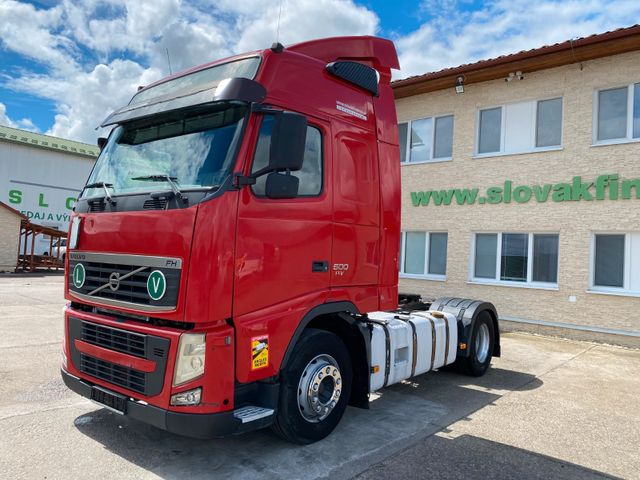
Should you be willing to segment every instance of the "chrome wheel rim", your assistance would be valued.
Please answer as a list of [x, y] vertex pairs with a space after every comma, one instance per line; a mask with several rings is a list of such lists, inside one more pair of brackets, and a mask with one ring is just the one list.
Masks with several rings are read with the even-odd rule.
[[317, 423], [327, 418], [338, 403], [342, 389], [342, 379], [338, 364], [334, 358], [326, 354], [315, 356], [306, 366], [301, 376], [298, 387], [298, 408], [303, 418], [310, 423]]
[[479, 328], [477, 336], [475, 342], [475, 347], [476, 357], [479, 363], [484, 363], [488, 357], [489, 353], [490, 336], [488, 326], [484, 323], [482, 323]]

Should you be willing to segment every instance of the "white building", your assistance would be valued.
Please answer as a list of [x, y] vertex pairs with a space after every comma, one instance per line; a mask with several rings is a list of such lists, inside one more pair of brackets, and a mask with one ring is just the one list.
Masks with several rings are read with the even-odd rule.
[[[7, 127], [0, 125], [0, 201], [17, 210], [27, 217], [31, 222], [64, 231], [68, 229], [70, 214], [74, 203], [94, 164], [99, 152], [99, 147], [82, 143]], [[41, 254], [48, 252], [50, 244], [49, 238], [41, 235], [37, 239], [34, 253]]]

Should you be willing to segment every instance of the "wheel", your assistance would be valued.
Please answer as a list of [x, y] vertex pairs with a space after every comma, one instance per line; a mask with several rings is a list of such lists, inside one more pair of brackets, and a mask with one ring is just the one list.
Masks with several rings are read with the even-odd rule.
[[323, 439], [334, 430], [344, 413], [350, 396], [352, 377], [352, 366], [347, 348], [339, 337], [329, 332], [315, 329], [307, 329], [302, 334], [287, 364], [282, 371], [278, 413], [272, 427], [275, 433], [288, 441], [299, 444], [308, 444]]
[[63, 253], [61, 257], [63, 263], [65, 260], [66, 253]]
[[488, 311], [484, 311], [479, 314], [473, 329], [469, 345], [470, 353], [468, 357], [462, 357], [457, 360], [456, 364], [459, 370], [468, 375], [478, 377], [484, 375], [489, 367], [491, 361], [495, 340], [494, 324], [491, 316]]

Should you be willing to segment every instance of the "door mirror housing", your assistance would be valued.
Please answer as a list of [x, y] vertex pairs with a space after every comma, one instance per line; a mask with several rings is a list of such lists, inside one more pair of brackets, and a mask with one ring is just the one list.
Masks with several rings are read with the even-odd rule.
[[307, 127], [307, 121], [305, 117], [297, 113], [289, 112], [281, 112], [276, 114], [272, 132], [270, 150], [268, 170], [272, 172], [285, 171], [297, 171], [301, 169], [304, 157]]
[[270, 198], [291, 198], [297, 195], [299, 182], [298, 178], [292, 177], [296, 180], [282, 180], [283, 175], [272, 177], [271, 173], [298, 171], [302, 169], [306, 146], [307, 120], [303, 115], [292, 112], [280, 111], [276, 113], [269, 112], [265, 114], [273, 117], [273, 125], [271, 130], [268, 163], [265, 167], [253, 172], [248, 177], [237, 173], [234, 179], [234, 185], [237, 189], [249, 185], [256, 185], [256, 179], [268, 174], [271, 182], [271, 188], [269, 189], [269, 178], [267, 182], [265, 195]]
[[298, 195], [299, 183], [299, 178], [287, 173], [287, 174], [273, 172], [267, 175], [265, 187], [265, 194], [267, 198], [274, 199], [283, 199], [294, 198]]
[[103, 150], [106, 145], [108, 141], [109, 140], [105, 137], [99, 137], [97, 140], [97, 144], [101, 152]]

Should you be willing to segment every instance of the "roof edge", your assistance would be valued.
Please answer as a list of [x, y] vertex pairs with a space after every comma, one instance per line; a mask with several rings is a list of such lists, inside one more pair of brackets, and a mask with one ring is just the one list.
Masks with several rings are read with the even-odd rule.
[[23, 214], [19, 211], [13, 208], [5, 203], [1, 201], [0, 202], [0, 207], [1, 207], [7, 210], [17, 216], [23, 219], [28, 221], [28, 218]]
[[[396, 98], [400, 98], [442, 89], [455, 86], [455, 79], [460, 76], [465, 75], [465, 85], [500, 78], [504, 75], [505, 71], [521, 70], [526, 73], [604, 57], [640, 49], [640, 25], [636, 25], [577, 39], [571, 39], [560, 43], [462, 65], [395, 81], [391, 84]], [[454, 77], [450, 84], [444, 84], [440, 81], [445, 79], [449, 80]]]
[[40, 148], [91, 158], [97, 158], [99, 154], [98, 146], [85, 143], [33, 132], [8, 126], [0, 125], [0, 141], [5, 141], [30, 146], [36, 148]]

